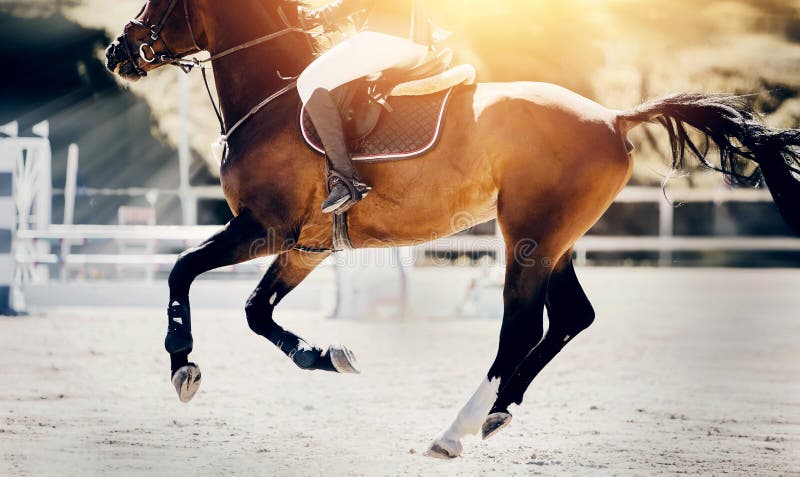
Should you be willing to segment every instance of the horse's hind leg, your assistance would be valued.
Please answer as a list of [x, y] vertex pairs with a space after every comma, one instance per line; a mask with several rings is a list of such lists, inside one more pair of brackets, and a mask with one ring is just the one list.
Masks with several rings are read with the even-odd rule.
[[243, 262], [265, 254], [275, 253], [286, 245], [284, 237], [277, 235], [270, 238], [262, 225], [245, 209], [214, 235], [199, 245], [188, 250], [180, 255], [169, 276], [170, 296], [168, 310], [168, 330], [165, 342], [165, 349], [170, 353], [172, 380], [181, 401], [188, 402], [194, 395], [199, 387], [200, 379], [199, 367], [187, 360], [193, 346], [189, 297], [189, 291], [191, 284], [198, 275], [213, 269]]
[[283, 328], [272, 319], [274, 309], [283, 298], [297, 286], [320, 264], [329, 256], [330, 252], [311, 253], [298, 250], [290, 250], [277, 257], [247, 301], [245, 309], [249, 326], [256, 333], [266, 338], [274, 344], [300, 368], [312, 370], [316, 369], [341, 372], [357, 372], [353, 355], [344, 347], [332, 346], [325, 350], [312, 345], [292, 332]]
[[482, 434], [484, 439], [493, 435], [509, 422], [510, 416], [507, 408], [511, 403], [521, 404], [524, 393], [538, 373], [579, 333], [592, 324], [595, 316], [594, 311], [578, 280], [572, 263], [571, 250], [561, 258], [549, 280], [546, 302], [549, 325], [547, 335], [527, 356], [518, 367], [513, 376], [502, 388], [482, 429]]
[[551, 264], [544, 250], [538, 250], [533, 240], [512, 240], [507, 237], [507, 266], [504, 293], [504, 312], [497, 355], [488, 373], [470, 399], [461, 410], [452, 424], [431, 446], [426, 455], [445, 458], [458, 456], [462, 449], [460, 440], [467, 435], [478, 433], [501, 389], [510, 381], [518, 365], [536, 344], [541, 340], [543, 332], [543, 311]]

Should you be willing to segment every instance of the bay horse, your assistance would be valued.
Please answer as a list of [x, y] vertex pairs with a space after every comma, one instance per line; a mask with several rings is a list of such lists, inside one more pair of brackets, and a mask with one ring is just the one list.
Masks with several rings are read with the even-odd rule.
[[[357, 164], [359, 175], [374, 188], [369, 198], [351, 210], [349, 226], [353, 247], [390, 247], [417, 244], [496, 217], [506, 245], [504, 309], [497, 354], [479, 386], [449, 427], [431, 444], [428, 455], [454, 458], [462, 452], [461, 438], [481, 432], [486, 439], [510, 422], [509, 405], [522, 403], [524, 393], [536, 375], [596, 317], [572, 265], [572, 247], [604, 213], [629, 180], [633, 165], [632, 146], [626, 135], [641, 123], [658, 122], [668, 131], [676, 170], [690, 157], [734, 180], [765, 180], [784, 219], [800, 234], [799, 130], [766, 128], [743, 98], [717, 94], [673, 94], [625, 111], [609, 109], [556, 85], [527, 82], [458, 86], [452, 94], [439, 144], [426, 155], [407, 161]], [[278, 256], [245, 304], [246, 319], [252, 330], [275, 344], [301, 368], [355, 372], [353, 355], [343, 347], [320, 348], [278, 325], [271, 316], [278, 303], [332, 253], [331, 217], [318, 209], [326, 194], [324, 161], [305, 146], [297, 127], [298, 96], [285, 79], [300, 73], [316, 53], [305, 32], [296, 27], [298, 3], [286, 0], [149, 0], [106, 52], [108, 69], [128, 80], [137, 80], [163, 65], [200, 66], [186, 58], [203, 50], [209, 53], [219, 99], [219, 115], [227, 136], [227, 152], [220, 166], [221, 186], [234, 217], [217, 234], [180, 255], [169, 276], [168, 332], [165, 344], [171, 358], [171, 377], [182, 402], [190, 400], [200, 383], [199, 367], [187, 360], [192, 349], [189, 287], [195, 278], [206, 271], [270, 255]], [[760, 176], [744, 175], [748, 160], [760, 165]], [[719, 162], [709, 162], [707, 144], [717, 146]], [[450, 220], [457, 214], [470, 214], [472, 223]], [[546, 307], [550, 325], [544, 337], [542, 316]]]

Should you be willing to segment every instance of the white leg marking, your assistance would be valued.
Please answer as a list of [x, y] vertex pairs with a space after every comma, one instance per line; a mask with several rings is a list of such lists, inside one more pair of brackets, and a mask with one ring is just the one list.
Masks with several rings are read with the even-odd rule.
[[500, 383], [500, 377], [495, 377], [490, 381], [488, 378], [483, 381], [469, 400], [463, 407], [452, 424], [445, 432], [443, 437], [447, 440], [452, 441], [458, 441], [464, 436], [478, 433], [498, 395]]
[[462, 408], [454, 421], [440, 438], [436, 439], [426, 455], [437, 457], [456, 457], [460, 455], [463, 449], [460, 440], [468, 434], [478, 434], [498, 394], [501, 379], [497, 378], [490, 380], [488, 378], [483, 381], [466, 404]]

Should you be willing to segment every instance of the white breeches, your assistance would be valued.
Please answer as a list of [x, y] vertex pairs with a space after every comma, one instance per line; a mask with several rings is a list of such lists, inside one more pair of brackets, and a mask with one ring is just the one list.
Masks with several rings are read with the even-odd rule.
[[319, 88], [331, 90], [348, 82], [392, 68], [412, 68], [423, 62], [429, 48], [408, 39], [372, 31], [362, 31], [349, 38], [323, 54], [310, 64], [297, 79], [297, 87], [301, 100], [305, 104], [315, 90]]

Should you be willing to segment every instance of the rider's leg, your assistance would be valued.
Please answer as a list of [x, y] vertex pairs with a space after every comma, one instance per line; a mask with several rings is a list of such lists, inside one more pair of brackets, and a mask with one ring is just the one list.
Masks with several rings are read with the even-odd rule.
[[391, 68], [412, 67], [419, 63], [427, 53], [427, 47], [406, 39], [375, 32], [360, 32], [327, 52], [310, 64], [298, 79], [298, 91], [325, 149], [334, 178], [329, 196], [323, 204], [323, 211], [341, 213], [363, 198], [368, 189], [359, 179], [349, 155], [338, 106], [331, 96], [330, 91], [350, 81]]
[[306, 104], [306, 108], [325, 149], [332, 182], [329, 195], [322, 205], [322, 212], [327, 213], [335, 212], [341, 213], [365, 197], [369, 189], [359, 177], [352, 162], [344, 135], [342, 122], [338, 107], [329, 90], [323, 88], [319, 88], [313, 92]]

